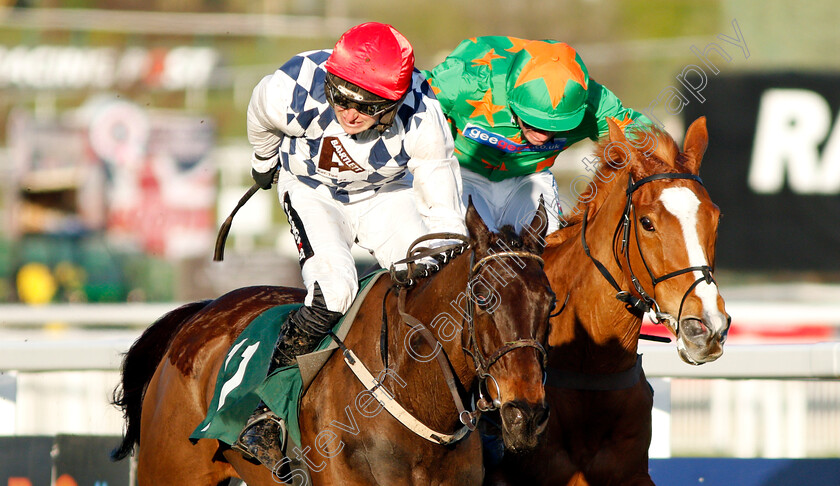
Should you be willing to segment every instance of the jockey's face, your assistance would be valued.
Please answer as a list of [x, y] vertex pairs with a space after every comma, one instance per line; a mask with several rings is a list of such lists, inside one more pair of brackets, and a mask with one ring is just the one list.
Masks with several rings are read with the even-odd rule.
[[524, 123], [519, 117], [516, 117], [518, 123], [523, 137], [531, 144], [535, 146], [540, 146], [553, 139], [556, 132], [542, 130]]
[[355, 108], [346, 108], [336, 104], [333, 107], [335, 112], [337, 121], [348, 135], [355, 135], [371, 128], [377, 123], [381, 115], [369, 116], [362, 114]]

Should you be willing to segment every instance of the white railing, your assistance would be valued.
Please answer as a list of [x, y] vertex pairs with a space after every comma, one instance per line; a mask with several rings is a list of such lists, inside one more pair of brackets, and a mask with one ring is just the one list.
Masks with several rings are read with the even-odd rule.
[[[11, 324], [15, 325], [38, 326], [51, 322], [62, 322], [79, 325], [100, 323], [114, 325], [122, 323], [147, 325], [165, 313], [177, 307], [181, 303], [121, 303], [117, 304], [56, 304], [41, 306], [34, 306], [19, 304], [0, 304], [0, 327]], [[796, 323], [819, 325], [840, 326], [840, 302], [765, 302], [745, 300], [727, 302], [726, 307], [729, 314], [733, 316], [733, 328], [742, 326], [767, 328], [767, 329], [788, 327]], [[829, 295], [840, 298], [840, 288]]]
[[0, 306], [0, 326], [10, 326], [34, 328], [39, 328], [52, 323], [60, 323], [77, 326], [115, 326], [146, 327], [166, 313], [178, 307], [180, 303], [132, 303], [106, 304], [56, 304], [40, 306], [36, 306], [21, 304], [8, 304]]
[[[720, 360], [695, 367], [680, 361], [674, 344], [644, 342], [640, 346], [645, 372], [656, 391], [654, 403], [654, 434], [650, 456], [691, 455], [746, 457], [820, 457], [840, 455], [840, 368], [840, 341], [808, 344], [727, 344]], [[123, 423], [106, 399], [116, 383], [123, 355], [146, 326], [180, 304], [96, 304], [92, 305], [67, 304], [42, 307], [0, 306], [0, 327], [4, 336], [0, 344], [0, 381], [12, 379], [16, 384], [16, 398], [0, 397], [0, 433], [34, 434], [75, 433], [119, 434]], [[731, 302], [726, 305], [738, 325], [782, 328], [794, 322], [835, 326], [840, 324], [836, 305], [778, 305]]]
[[[0, 344], [0, 370], [40, 371], [51, 370], [117, 370], [121, 356], [144, 328], [166, 313], [178, 307], [181, 303], [59, 304], [44, 306], [0, 305], [0, 328], [14, 330], [19, 339], [9, 339], [9, 332]], [[722, 359], [699, 366], [688, 365], [678, 358], [674, 344], [652, 343], [643, 341], [640, 346], [647, 377], [762, 379], [785, 378], [840, 378], [840, 342], [809, 344], [727, 344]], [[771, 303], [739, 301], [727, 303], [727, 311], [734, 316], [733, 328], [740, 326], [765, 329], [781, 329], [795, 323], [819, 324], [829, 326], [840, 326], [840, 303]], [[28, 333], [51, 324], [75, 331], [44, 336]]]
[[724, 346], [724, 355], [716, 361], [697, 366], [688, 365], [679, 359], [674, 345], [641, 343], [640, 351], [643, 355], [643, 365], [646, 375], [651, 377], [751, 379], [786, 379], [809, 378], [829, 379], [840, 377], [840, 342], [807, 344], [728, 344]]
[[[673, 345], [642, 343], [640, 347], [645, 372], [648, 377], [690, 378], [701, 379], [723, 378], [730, 379], [831, 379], [840, 377], [840, 343], [756, 345], [726, 345], [724, 355], [718, 361], [698, 366], [691, 366], [680, 360]], [[13, 370], [30, 372], [68, 370], [76, 371], [95, 370], [119, 370], [122, 354], [126, 352], [137, 336], [113, 338], [84, 338], [62, 339], [47, 338], [20, 340], [9, 340], [0, 342], [0, 370]]]

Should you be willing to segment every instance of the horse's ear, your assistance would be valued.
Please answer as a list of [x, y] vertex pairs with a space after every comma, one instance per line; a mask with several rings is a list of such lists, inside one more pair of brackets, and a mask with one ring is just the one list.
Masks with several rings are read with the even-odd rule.
[[603, 158], [608, 161], [616, 161], [623, 167], [631, 162], [636, 150], [627, 140], [623, 130], [611, 117], [606, 117], [609, 129], [609, 138], [610, 142], [604, 147], [604, 151]]
[[609, 136], [610, 142], [604, 148], [603, 158], [608, 161], [615, 161], [619, 167], [624, 167], [629, 165], [630, 172], [636, 180], [640, 179], [644, 175], [640, 175], [642, 169], [633, 163], [633, 159], [636, 155], [637, 151], [633, 145], [628, 143], [622, 128], [610, 117], [605, 117], [609, 127]]
[[489, 245], [489, 241], [491, 233], [489, 229], [484, 222], [473, 204], [471, 196], [469, 196], [465, 220], [467, 229], [469, 234], [470, 245], [475, 249], [476, 253], [483, 254]]
[[625, 142], [626, 138], [623, 131], [614, 120], [612, 117], [605, 117], [609, 128], [609, 137], [611, 142]]
[[706, 118], [702, 115], [691, 124], [686, 133], [684, 145], [684, 151], [685, 159], [684, 166], [686, 170], [695, 175], [699, 173], [700, 164], [708, 144], [708, 134], [706, 124]]
[[546, 244], [545, 238], [548, 226], [548, 217], [543, 198], [544, 197], [540, 196], [539, 206], [533, 219], [529, 225], [522, 228], [520, 235], [524, 247], [530, 252], [538, 254], [542, 254]]

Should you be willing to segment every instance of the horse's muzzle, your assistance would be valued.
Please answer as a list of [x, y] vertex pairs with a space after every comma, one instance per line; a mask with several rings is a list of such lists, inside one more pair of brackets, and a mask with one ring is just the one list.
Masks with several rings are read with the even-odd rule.
[[731, 319], [727, 313], [715, 313], [701, 318], [694, 316], [687, 316], [680, 321], [678, 340], [678, 351], [681, 358], [687, 363], [697, 365], [716, 360], [723, 354], [723, 345], [726, 340]]
[[500, 412], [502, 421], [503, 437], [506, 449], [511, 452], [518, 453], [533, 450], [537, 445], [540, 437], [547, 427], [549, 415], [549, 409], [544, 401], [534, 405], [515, 400], [503, 403]]

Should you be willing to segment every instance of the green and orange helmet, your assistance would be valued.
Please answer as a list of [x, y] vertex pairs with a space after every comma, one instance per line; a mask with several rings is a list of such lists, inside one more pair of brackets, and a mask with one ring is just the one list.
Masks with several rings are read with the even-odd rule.
[[589, 77], [587, 69], [577, 52], [567, 44], [554, 41], [529, 41], [512, 59], [507, 75], [506, 88], [509, 107], [514, 114], [527, 125], [546, 131], [555, 132], [571, 130], [579, 126], [585, 114]]

